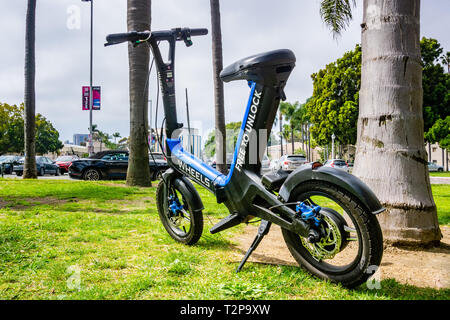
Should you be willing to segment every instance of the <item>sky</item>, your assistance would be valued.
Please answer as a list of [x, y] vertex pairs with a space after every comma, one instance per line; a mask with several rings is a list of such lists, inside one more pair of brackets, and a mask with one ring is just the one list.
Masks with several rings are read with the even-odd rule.
[[[353, 20], [339, 38], [335, 39], [323, 23], [319, 14], [320, 0], [222, 0], [221, 5], [221, 20], [224, 67], [243, 57], [266, 51], [285, 48], [290, 49], [295, 53], [297, 62], [285, 89], [288, 101], [302, 103], [312, 95], [312, 81], [310, 75], [354, 48], [361, 38], [360, 27], [362, 20], [362, 1], [357, 1], [357, 7], [353, 9]], [[36, 111], [49, 119], [60, 133], [60, 140], [72, 142], [74, 133], [88, 133], [89, 121], [89, 111], [81, 111], [81, 87], [89, 84], [90, 4], [79, 0], [38, 0], [36, 22]], [[93, 122], [102, 131], [111, 134], [118, 131], [122, 136], [129, 136], [129, 105], [127, 44], [104, 47], [105, 38], [108, 33], [126, 32], [126, 0], [94, 0], [94, 85], [101, 86], [102, 94], [102, 110], [93, 112]], [[178, 110], [178, 121], [187, 125], [185, 106], [185, 88], [188, 89], [191, 126], [199, 129], [205, 140], [208, 132], [214, 128], [214, 107], [211, 34], [201, 37], [193, 37], [194, 45], [188, 48], [180, 41], [176, 50], [175, 75]], [[24, 60], [26, 0], [0, 1], [0, 103], [19, 104], [23, 102], [24, 92]], [[176, 27], [211, 28], [209, 0], [152, 0], [152, 30], [164, 30]], [[446, 52], [450, 50], [449, 20], [450, 16], [450, 0], [421, 0], [421, 35], [437, 39]], [[241, 121], [249, 94], [249, 88], [243, 80], [224, 84], [226, 122]], [[150, 96], [154, 115], [156, 102], [156, 78], [154, 70], [150, 79]]]

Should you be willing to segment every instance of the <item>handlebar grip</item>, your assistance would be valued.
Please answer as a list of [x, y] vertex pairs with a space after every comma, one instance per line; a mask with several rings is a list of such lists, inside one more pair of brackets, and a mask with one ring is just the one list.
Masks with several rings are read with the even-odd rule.
[[119, 33], [115, 34], [111, 34], [106, 37], [107, 42], [110, 43], [120, 43], [124, 42], [129, 41], [130, 37], [130, 33]]
[[195, 29], [190, 29], [190, 35], [193, 36], [198, 36], [207, 35], [208, 33], [208, 29], [204, 28], [193, 28]]
[[132, 32], [125, 33], [121, 33], [111, 34], [106, 37], [107, 43], [108, 45], [117, 44], [129, 41], [135, 42], [140, 40], [144, 40], [148, 38], [150, 34], [149, 31], [140, 32], [134, 31], [130, 31]]

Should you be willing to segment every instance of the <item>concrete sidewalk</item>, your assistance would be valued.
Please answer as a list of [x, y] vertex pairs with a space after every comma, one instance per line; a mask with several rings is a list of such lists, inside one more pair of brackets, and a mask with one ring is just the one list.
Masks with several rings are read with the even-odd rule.
[[430, 180], [431, 184], [450, 184], [450, 177], [438, 177], [430, 176]]

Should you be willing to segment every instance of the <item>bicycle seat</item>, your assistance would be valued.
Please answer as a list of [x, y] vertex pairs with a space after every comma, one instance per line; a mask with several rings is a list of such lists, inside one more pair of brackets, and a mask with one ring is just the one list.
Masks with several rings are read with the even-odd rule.
[[[288, 49], [280, 49], [266, 52], [250, 56], [239, 60], [222, 70], [220, 74], [221, 79], [225, 82], [236, 80], [251, 80], [255, 81], [264, 79], [278, 80], [276, 81], [286, 80], [295, 65], [296, 58], [293, 52]], [[275, 79], [273, 79], [273, 75], [277, 75]]]

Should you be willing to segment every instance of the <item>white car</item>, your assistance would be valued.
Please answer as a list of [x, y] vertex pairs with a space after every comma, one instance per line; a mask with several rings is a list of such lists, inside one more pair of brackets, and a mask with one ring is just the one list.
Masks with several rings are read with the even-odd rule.
[[264, 155], [261, 161], [261, 174], [264, 175], [266, 173], [270, 172], [270, 168], [271, 162], [267, 155]]
[[272, 172], [277, 171], [278, 169], [278, 159], [272, 159], [270, 162], [269, 170]]
[[281, 157], [278, 161], [278, 169], [280, 169], [284, 171], [292, 171], [296, 169], [307, 162], [306, 156], [293, 154], [294, 155], [285, 155]]
[[345, 160], [341, 159], [330, 159], [332, 160], [327, 160], [324, 164], [324, 166], [332, 167], [335, 168], [349, 172], [349, 166], [347, 162]]

